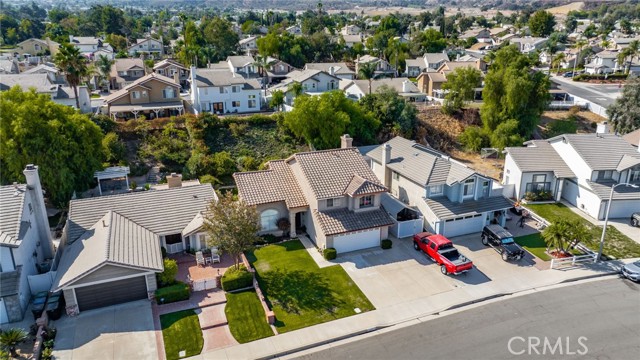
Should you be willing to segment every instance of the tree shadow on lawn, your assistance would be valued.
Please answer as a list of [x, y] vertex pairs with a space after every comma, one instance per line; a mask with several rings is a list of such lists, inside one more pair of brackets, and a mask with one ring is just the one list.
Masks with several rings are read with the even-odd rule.
[[309, 310], [323, 310], [333, 315], [341, 305], [344, 305], [344, 301], [336, 298], [332, 290], [328, 281], [324, 279], [316, 273], [298, 270], [292, 271], [286, 271], [281, 269], [277, 269], [268, 272], [259, 277], [260, 282], [270, 306], [277, 305], [289, 313], [297, 314]]

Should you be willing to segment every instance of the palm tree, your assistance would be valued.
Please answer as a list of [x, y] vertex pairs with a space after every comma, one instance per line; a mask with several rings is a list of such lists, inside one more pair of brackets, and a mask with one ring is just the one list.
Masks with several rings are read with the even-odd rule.
[[79, 49], [69, 44], [65, 44], [60, 46], [58, 53], [54, 56], [54, 61], [60, 70], [65, 74], [65, 78], [68, 84], [73, 88], [76, 101], [76, 105], [79, 110], [80, 107], [78, 93], [78, 89], [77, 89], [87, 72], [87, 59], [80, 53]]
[[612, 43], [608, 40], [607, 39], [603, 39], [601, 42], [601, 47], [602, 45], [603, 49], [607, 49], [610, 45]]
[[102, 79], [109, 79], [112, 67], [114, 63], [114, 61], [110, 59], [105, 55], [99, 55], [98, 59], [96, 60], [95, 65], [100, 73], [102, 77]]
[[565, 221], [556, 221], [542, 231], [542, 236], [544, 240], [547, 245], [547, 250], [553, 248], [560, 252], [564, 252], [567, 244], [566, 240], [568, 236], [570, 230]]
[[4, 349], [10, 352], [10, 353], [13, 358], [17, 358], [18, 356], [16, 352], [16, 346], [27, 339], [28, 335], [26, 331], [22, 329], [18, 328], [13, 328], [8, 330], [0, 332], [0, 346]]
[[294, 82], [290, 84], [288, 88], [288, 91], [291, 91], [294, 97], [295, 98], [296, 98], [302, 94], [304, 89], [303, 88], [301, 83], [298, 82]]
[[370, 63], [363, 63], [359, 64], [358, 76], [362, 79], [366, 79], [369, 80], [369, 85], [368, 90], [369, 94], [371, 94], [372, 88], [371, 83], [372, 85], [372, 80], [375, 74], [376, 66], [376, 64], [372, 62], [368, 62]]
[[258, 55], [255, 58], [253, 65], [257, 67], [258, 68], [258, 72], [261, 77], [263, 77], [262, 86], [264, 91], [269, 80], [268, 74], [266, 69], [267, 69], [269, 65], [268, 58], [264, 56]]
[[576, 54], [576, 58], [574, 62], [574, 67], [572, 75], [572, 78], [575, 77], [575, 73], [576, 67], [580, 59], [580, 54], [582, 51], [583, 47], [587, 45], [588, 44], [586, 40], [579, 40], [575, 43], [574, 48], [578, 49], [578, 51]]
[[560, 52], [554, 57], [552, 65], [557, 65], [557, 73], [559, 73], [561, 64], [565, 59], [566, 58], [566, 54], [564, 52]]
[[634, 40], [630, 42], [628, 47], [626, 48], [629, 49], [629, 54], [632, 62], [634, 58], [638, 58], [640, 55], [640, 43], [638, 40]]

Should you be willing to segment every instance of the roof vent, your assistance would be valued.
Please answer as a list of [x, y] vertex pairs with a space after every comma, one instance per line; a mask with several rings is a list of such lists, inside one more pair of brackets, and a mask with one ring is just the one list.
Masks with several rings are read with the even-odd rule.
[[107, 224], [105, 220], [103, 219], [102, 221], [103, 227], [107, 227]]

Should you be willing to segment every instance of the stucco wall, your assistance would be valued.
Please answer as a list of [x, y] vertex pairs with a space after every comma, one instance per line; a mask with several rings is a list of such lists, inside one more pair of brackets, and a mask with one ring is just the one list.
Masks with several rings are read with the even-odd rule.
[[[289, 212], [284, 202], [276, 202], [278, 203], [263, 204], [255, 206], [258, 213], [258, 219], [257, 219], [259, 226], [261, 223], [261, 216], [262, 212], [268, 210], [272, 209], [278, 211], [278, 215], [277, 219], [283, 218], [289, 218]], [[271, 233], [271, 234], [280, 235], [282, 234], [282, 231], [276, 228], [276, 230], [268, 231], [259, 231], [259, 235]]]

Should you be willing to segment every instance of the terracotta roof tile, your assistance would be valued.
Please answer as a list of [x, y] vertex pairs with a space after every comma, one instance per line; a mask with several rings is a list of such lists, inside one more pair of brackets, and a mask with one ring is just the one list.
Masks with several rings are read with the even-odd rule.
[[314, 210], [313, 215], [319, 222], [322, 231], [326, 236], [373, 228], [393, 225], [393, 221], [385, 211], [381, 209], [359, 212], [354, 212], [344, 208], [330, 211], [322, 211]]
[[237, 173], [233, 174], [241, 199], [250, 205], [254, 205], [284, 201], [289, 208], [309, 206], [288, 164], [283, 160], [269, 161], [269, 170]]
[[374, 183], [356, 174], [348, 185], [344, 193], [347, 195], [353, 196], [376, 193], [385, 192], [388, 190], [385, 187], [377, 183]]

